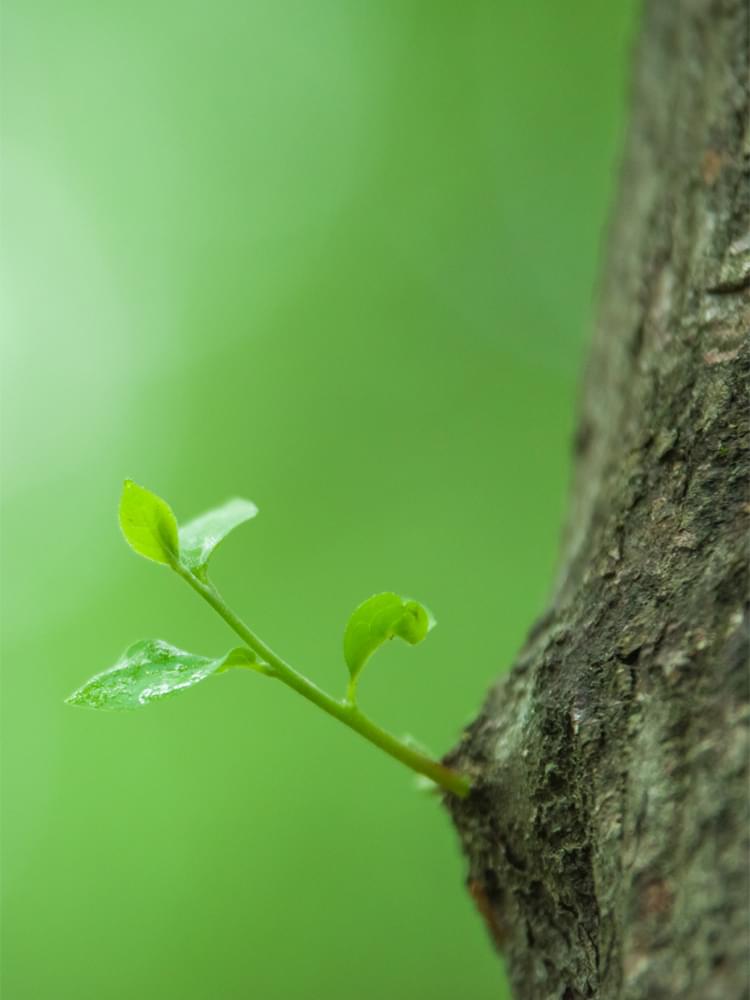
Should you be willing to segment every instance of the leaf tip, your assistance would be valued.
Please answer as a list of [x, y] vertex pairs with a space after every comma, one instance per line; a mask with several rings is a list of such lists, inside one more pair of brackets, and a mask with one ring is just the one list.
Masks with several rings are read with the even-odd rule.
[[66, 697], [64, 699], [64, 704], [79, 707], [91, 707], [85, 693], [86, 684], [82, 687], [79, 687]]

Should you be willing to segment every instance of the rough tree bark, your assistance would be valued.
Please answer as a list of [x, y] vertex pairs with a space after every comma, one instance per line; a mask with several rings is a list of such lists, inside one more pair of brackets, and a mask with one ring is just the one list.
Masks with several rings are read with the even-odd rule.
[[578, 998], [734, 1000], [749, 996], [747, 775], [750, 725], [748, 662], [748, 376], [750, 369], [750, 134], [749, 117], [750, 0], [652, 0], [646, 4], [634, 68], [632, 115], [617, 205], [609, 236], [597, 327], [586, 378], [577, 439], [570, 519], [564, 538], [559, 579], [548, 610], [532, 630], [513, 670], [492, 689], [481, 712], [447, 760], [475, 776], [475, 789], [467, 800], [449, 802], [468, 859], [470, 888], [504, 953], [516, 998]]

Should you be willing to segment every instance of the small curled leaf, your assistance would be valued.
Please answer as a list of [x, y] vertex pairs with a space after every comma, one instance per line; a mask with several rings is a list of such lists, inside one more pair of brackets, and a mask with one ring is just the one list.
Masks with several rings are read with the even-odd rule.
[[349, 619], [344, 636], [344, 655], [351, 676], [350, 693], [352, 697], [358, 677], [369, 658], [385, 641], [397, 636], [413, 646], [422, 641], [435, 623], [427, 609], [418, 602], [390, 592], [385, 592], [371, 597], [356, 608]]
[[119, 521], [125, 539], [135, 552], [158, 563], [173, 565], [179, 556], [179, 546], [177, 522], [169, 505], [155, 494], [130, 480], [125, 480], [119, 507]]
[[126, 710], [141, 707], [153, 701], [179, 693], [212, 676], [234, 667], [245, 667], [268, 673], [269, 668], [250, 650], [244, 647], [235, 648], [221, 658], [213, 659], [181, 650], [161, 640], [141, 640], [128, 648], [115, 666], [93, 677], [66, 699], [69, 704], [108, 710]]
[[210, 557], [217, 546], [233, 529], [256, 516], [259, 510], [253, 502], [236, 497], [218, 508], [210, 510], [179, 528], [179, 539], [181, 559], [184, 566], [199, 576], [204, 575]]

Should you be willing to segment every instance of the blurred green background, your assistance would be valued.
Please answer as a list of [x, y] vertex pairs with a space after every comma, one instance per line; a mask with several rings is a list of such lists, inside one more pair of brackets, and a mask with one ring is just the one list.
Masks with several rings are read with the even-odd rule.
[[63, 697], [139, 637], [158, 637], [205, 654], [219, 653], [237, 641], [182, 583], [127, 551], [114, 519], [121, 480], [128, 475], [167, 497], [183, 519], [238, 493], [256, 500], [262, 513], [217, 553], [212, 572], [229, 600], [280, 653], [335, 693], [346, 684], [340, 637], [350, 609], [375, 590], [394, 589], [426, 601], [441, 626], [417, 650], [393, 643], [369, 668], [360, 687], [364, 707], [381, 723], [444, 753], [477, 709], [491, 680], [509, 664], [550, 587], [565, 496], [577, 381], [589, 326], [598, 252], [622, 134], [633, 3], [351, 2], [205, 3], [6, 0], [3, 11], [3, 898], [3, 997], [12, 1000], [171, 998], [496, 998], [505, 995], [502, 969], [465, 891], [457, 838], [436, 800], [415, 792], [411, 774], [277, 684], [240, 672], [133, 716], [100, 714], [63, 706]]

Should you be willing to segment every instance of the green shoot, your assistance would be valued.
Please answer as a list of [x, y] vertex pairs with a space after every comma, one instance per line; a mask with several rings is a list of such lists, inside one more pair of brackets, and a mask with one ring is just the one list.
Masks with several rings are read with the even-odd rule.
[[399, 740], [363, 714], [356, 703], [358, 675], [372, 655], [387, 639], [398, 637], [412, 645], [421, 642], [434, 625], [434, 619], [420, 603], [391, 593], [376, 594], [357, 607], [350, 617], [344, 636], [344, 656], [350, 675], [346, 698], [337, 701], [277, 655], [230, 609], [208, 577], [208, 562], [213, 551], [229, 532], [257, 514], [257, 507], [247, 500], [234, 499], [179, 528], [173, 512], [164, 500], [127, 479], [121, 496], [119, 516], [123, 533], [132, 550], [148, 559], [169, 566], [218, 613], [245, 644], [216, 659], [185, 652], [160, 640], [144, 640], [131, 646], [113, 667], [91, 678], [67, 699], [69, 703], [97, 709], [133, 709], [178, 693], [232, 668], [250, 669], [280, 681], [414, 771], [461, 798], [470, 791], [469, 779], [430, 757], [409, 740]]

